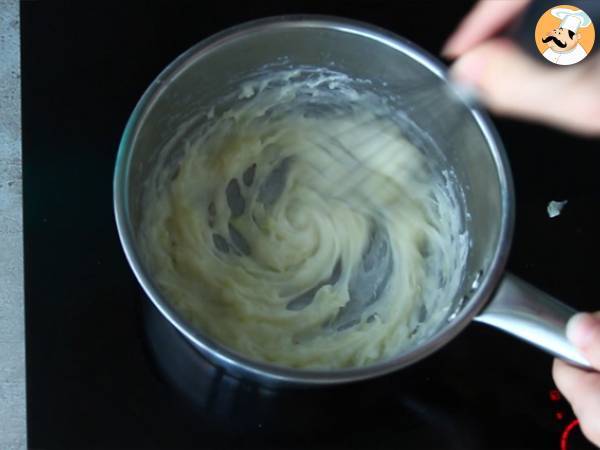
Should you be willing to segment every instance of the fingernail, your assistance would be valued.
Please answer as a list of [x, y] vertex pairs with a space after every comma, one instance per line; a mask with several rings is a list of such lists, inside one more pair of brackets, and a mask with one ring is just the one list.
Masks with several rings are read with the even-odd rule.
[[447, 58], [452, 58], [456, 56], [455, 48], [456, 34], [453, 34], [447, 39], [442, 48], [440, 52], [442, 56], [446, 57]]
[[456, 61], [451, 68], [450, 71], [451, 76], [461, 83], [476, 87], [479, 85], [489, 61], [489, 58], [485, 55], [478, 52], [473, 53], [467, 53]]
[[588, 313], [576, 313], [568, 322], [566, 328], [566, 334], [568, 339], [576, 346], [580, 348], [584, 348], [590, 345], [596, 334], [600, 328], [600, 319]]

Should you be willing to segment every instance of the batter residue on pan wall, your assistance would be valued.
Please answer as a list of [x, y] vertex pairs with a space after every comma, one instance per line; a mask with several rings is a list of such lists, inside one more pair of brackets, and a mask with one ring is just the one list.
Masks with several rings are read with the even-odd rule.
[[202, 119], [210, 124], [196, 133], [169, 143], [181, 153], [175, 165], [165, 163], [151, 175], [145, 195], [145, 208], [139, 235], [143, 256], [155, 281], [167, 299], [202, 333], [253, 359], [299, 368], [336, 368], [362, 366], [398, 353], [435, 329], [448, 312], [449, 302], [459, 285], [467, 252], [466, 235], [461, 232], [461, 208], [446, 178], [427, 155], [408, 141], [384, 104], [374, 94], [353, 89], [348, 78], [336, 72], [315, 71], [308, 76], [300, 70], [276, 72], [243, 84], [234, 106], [220, 112], [211, 111]]

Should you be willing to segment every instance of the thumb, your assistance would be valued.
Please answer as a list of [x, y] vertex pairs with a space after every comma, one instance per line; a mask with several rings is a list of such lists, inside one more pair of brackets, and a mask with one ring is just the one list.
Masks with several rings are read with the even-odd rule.
[[467, 52], [455, 62], [451, 69], [451, 76], [458, 81], [472, 86], [477, 90], [483, 102], [495, 113], [545, 122], [575, 132], [591, 135], [600, 134], [600, 69], [596, 60], [571, 66], [555, 66], [536, 61], [527, 55], [507, 39], [493, 39], [482, 44]]
[[567, 325], [566, 332], [568, 338], [577, 348], [581, 350], [584, 355], [595, 369], [600, 371], [600, 312], [592, 314], [588, 313], [579, 313], [574, 315], [569, 321]]

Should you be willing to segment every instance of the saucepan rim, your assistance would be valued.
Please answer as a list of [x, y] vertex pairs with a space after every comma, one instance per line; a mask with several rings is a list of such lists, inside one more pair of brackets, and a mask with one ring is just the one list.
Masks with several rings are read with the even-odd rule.
[[289, 368], [256, 361], [227, 348], [195, 328], [174, 309], [162, 295], [144, 266], [135, 245], [134, 231], [129, 215], [129, 173], [135, 140], [149, 112], [168, 84], [189, 67], [207, 55], [230, 43], [260, 33], [289, 28], [328, 29], [360, 36], [374, 41], [403, 53], [425, 66], [443, 80], [447, 80], [447, 69], [437, 58], [405, 39], [379, 27], [357, 21], [331, 16], [309, 15], [289, 15], [271, 17], [248, 22], [222, 31], [198, 43], [179, 56], [161, 72], [144, 93], [129, 118], [119, 145], [113, 181], [114, 212], [119, 236], [127, 259], [138, 281], [149, 298], [167, 320], [198, 349], [214, 362], [233, 372], [272, 384], [307, 385], [325, 385], [351, 382], [379, 376], [413, 364], [436, 351], [461, 332], [488, 302], [502, 277], [510, 248], [514, 224], [514, 191], [511, 173], [503, 145], [487, 114], [476, 105], [466, 105], [485, 138], [496, 167], [501, 189], [501, 219], [498, 242], [490, 261], [489, 270], [482, 274], [479, 286], [451, 324], [444, 327], [427, 342], [396, 357], [364, 367], [329, 370], [310, 370]]

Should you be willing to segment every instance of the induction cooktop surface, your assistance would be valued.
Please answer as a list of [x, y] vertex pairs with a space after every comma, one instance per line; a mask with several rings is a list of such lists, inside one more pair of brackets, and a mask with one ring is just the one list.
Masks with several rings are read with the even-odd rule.
[[[535, 348], [481, 325], [473, 324], [446, 347], [412, 367], [374, 380], [328, 389], [275, 390], [231, 377], [199, 356], [145, 299], [121, 250], [112, 211], [112, 174], [120, 135], [136, 101], [162, 68], [191, 45], [221, 29], [251, 19], [275, 14], [305, 12], [338, 15], [374, 23], [402, 35], [436, 54], [471, 2], [452, 2], [452, 7], [426, 2], [264, 2], [242, 6], [227, 1], [208, 6], [199, 2], [66, 2], [22, 2], [22, 67], [28, 425], [31, 449], [193, 448], [462, 449], [576, 449], [593, 448], [583, 438], [569, 406], [556, 391], [550, 375], [551, 358]], [[516, 232], [508, 269], [578, 309], [594, 309], [594, 300], [585, 294], [594, 288], [596, 269], [585, 261], [599, 250], [598, 224], [590, 209], [600, 198], [592, 152], [599, 142], [573, 137], [541, 126], [494, 118], [508, 152], [515, 178], [517, 201]], [[569, 200], [561, 215], [550, 220], [545, 208], [550, 200]], [[407, 18], [428, 16], [428, 27]]]

